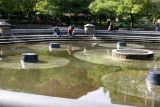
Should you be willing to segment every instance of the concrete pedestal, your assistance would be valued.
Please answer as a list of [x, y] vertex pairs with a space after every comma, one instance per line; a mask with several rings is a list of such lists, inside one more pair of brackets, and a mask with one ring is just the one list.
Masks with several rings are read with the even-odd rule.
[[160, 70], [158, 69], [156, 70], [150, 70], [147, 75], [147, 78], [146, 78], [149, 83], [152, 84], [156, 85], [160, 85]]
[[23, 53], [22, 55], [22, 59], [21, 60], [25, 62], [32, 63], [37, 63], [38, 61], [38, 55], [35, 53]]
[[58, 43], [50, 43], [50, 47], [53, 48], [60, 48], [60, 44]]
[[95, 25], [91, 24], [88, 24], [84, 25], [85, 34], [95, 34]]
[[11, 25], [6, 22], [2, 22], [1, 20], [0, 25], [0, 35], [4, 36], [8, 35], [6, 36], [11, 35]]

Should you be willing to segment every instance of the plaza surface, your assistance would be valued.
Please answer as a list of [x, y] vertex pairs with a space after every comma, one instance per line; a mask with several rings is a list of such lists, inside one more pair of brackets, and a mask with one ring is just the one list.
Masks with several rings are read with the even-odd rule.
[[0, 36], [0, 44], [18, 43], [31, 42], [35, 42], [54, 41], [100, 41], [115, 42], [121, 40], [126, 40], [124, 41], [129, 42], [148, 43], [160, 43], [160, 35], [159, 31], [141, 31], [123, 30], [115, 30], [111, 31], [103, 30], [96, 30], [94, 36], [92, 35], [86, 35], [83, 28], [80, 28], [76, 27], [75, 29], [75, 33], [74, 37], [70, 38], [68, 37], [67, 32], [67, 27], [59, 27], [60, 31], [61, 29], [62, 36], [61, 38], [57, 38], [57, 37], [53, 35], [54, 29], [54, 27], [49, 27], [51, 28], [43, 29], [44, 28], [38, 29], [23, 29], [11, 29], [12, 33], [11, 36]]

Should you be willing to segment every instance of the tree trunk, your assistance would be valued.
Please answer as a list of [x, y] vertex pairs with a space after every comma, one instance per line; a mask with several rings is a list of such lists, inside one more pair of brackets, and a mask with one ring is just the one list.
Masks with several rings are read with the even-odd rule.
[[131, 21], [131, 26], [133, 29], [134, 25], [134, 16], [131, 12], [130, 14], [130, 19], [131, 17], [130, 23]]

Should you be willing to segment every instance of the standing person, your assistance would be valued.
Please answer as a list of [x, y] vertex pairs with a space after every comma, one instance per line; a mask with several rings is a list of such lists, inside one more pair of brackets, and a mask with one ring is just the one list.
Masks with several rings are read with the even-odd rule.
[[157, 19], [156, 23], [155, 21], [155, 31], [159, 31], [160, 29], [160, 19]]
[[107, 31], [111, 22], [109, 20], [107, 23]]
[[74, 34], [74, 27], [73, 26], [69, 26], [67, 30], [69, 38], [70, 36], [71, 38]]
[[57, 25], [54, 30], [54, 34], [57, 38], [61, 37], [61, 34], [59, 29]]
[[158, 22], [155, 22], [155, 31], [158, 31], [159, 27], [159, 26]]
[[110, 21], [110, 23], [108, 27], [108, 31], [114, 30], [113, 29], [113, 25]]

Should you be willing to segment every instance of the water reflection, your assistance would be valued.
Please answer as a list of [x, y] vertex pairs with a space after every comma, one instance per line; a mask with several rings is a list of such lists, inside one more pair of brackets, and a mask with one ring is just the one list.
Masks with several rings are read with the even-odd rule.
[[111, 100], [109, 94], [109, 92], [105, 92], [104, 88], [102, 87], [99, 88], [99, 89], [92, 91], [83, 96], [82, 96], [78, 99], [83, 100], [94, 101], [98, 102], [109, 103], [111, 104]]
[[[146, 81], [147, 88], [149, 92], [154, 93], [160, 94], [160, 85], [156, 85], [152, 84], [147, 80]], [[160, 96], [160, 95], [159, 94], [159, 96]]]
[[88, 73], [83, 69], [79, 70], [79, 68], [75, 67], [67, 67], [69, 68], [61, 67], [63, 68], [49, 69], [46, 72], [46, 69], [42, 70], [24, 70], [17, 71], [13, 69], [11, 73], [9, 70], [0, 70], [0, 85], [1, 89], [7, 89], [16, 91], [20, 91], [43, 95], [54, 96], [58, 97], [73, 98], [78, 98], [83, 95], [90, 91], [94, 90], [98, 87], [93, 80], [93, 79], [88, 77]]
[[[109, 48], [114, 48], [112, 49], [119, 48], [120, 48], [119, 43], [99, 43], [99, 46]], [[128, 45], [123, 48], [129, 48], [142, 49], [145, 47], [143, 44], [136, 44], [128, 43], [126, 44]]]
[[4, 59], [5, 57], [5, 56], [2, 49], [0, 49], [0, 61]]
[[152, 83], [160, 84], [158, 83], [159, 81], [158, 82], [159, 78], [159, 74], [158, 76], [159, 72], [159, 68], [151, 70], [150, 70], [148, 74], [148, 76], [147, 74], [145, 81], [146, 79], [146, 83], [148, 91], [148, 92], [152, 97], [153, 98], [151, 102], [152, 106], [153, 107], [159, 107], [160, 103], [160, 85], [156, 85]]
[[[44, 44], [39, 44], [29, 45], [28, 48], [33, 49], [39, 51], [48, 51], [49, 50], [51, 52], [59, 51], [63, 51], [67, 50], [68, 46], [71, 45], [71, 44], [65, 43], [67, 44], [61, 43], [59, 43], [60, 47], [58, 48], [52, 48], [50, 44], [46, 43]], [[75, 50], [81, 49], [77, 46], [74, 46], [72, 45], [72, 49]]]
[[0, 68], [15, 69], [42, 69], [46, 68], [59, 67], [67, 65], [70, 61], [68, 59], [59, 57], [55, 57], [47, 55], [48, 56], [44, 55], [40, 55], [39, 57], [40, 61], [37, 63], [25, 63], [22, 59], [21, 61], [21, 57], [20, 55], [17, 55], [13, 56], [9, 56], [2, 61], [0, 63]]
[[108, 75], [104, 76], [102, 80], [103, 80], [105, 87], [106, 90], [110, 90], [108, 91], [110, 92], [112, 101], [116, 103], [127, 104], [136, 106], [151, 107], [160, 107], [155, 105], [158, 104], [160, 104], [160, 86], [150, 84], [146, 83], [145, 79], [147, 72], [143, 71], [122, 71], [124, 72], [112, 73]]
[[90, 43], [92, 44], [92, 48], [96, 46], [98, 44], [96, 43]]
[[86, 55], [88, 55], [86, 47], [84, 46], [83, 50], [83, 54]]
[[90, 92], [83, 96], [78, 99], [81, 100], [85, 101], [84, 100], [86, 101], [90, 101], [103, 104], [107, 106], [105, 107], [109, 106], [108, 105], [113, 107], [114, 106], [115, 107], [132, 107], [128, 105], [128, 106], [125, 104], [125, 105], [120, 103], [116, 103], [113, 101], [112, 100], [110, 96], [110, 95], [109, 91], [106, 92], [103, 87], [100, 87], [100, 88], [91, 92]]
[[67, 49], [66, 49], [69, 55], [71, 55], [74, 50], [75, 50], [73, 46], [71, 45], [73, 44], [69, 44], [67, 47]]
[[98, 49], [90, 50], [86, 50], [85, 46], [83, 50], [84, 51], [81, 51], [74, 53], [74, 56], [79, 59], [93, 63], [99, 64], [110, 65], [119, 66], [126, 67], [130, 67], [145, 68], [154, 68], [152, 67], [160, 63], [158, 62], [160, 61], [152, 60], [154, 61], [150, 60], [149, 61], [143, 60], [145, 61], [141, 60], [128, 60], [124, 61], [123, 59], [116, 58], [111, 56], [110, 54], [112, 50], [110, 49]]
[[150, 95], [154, 98], [152, 99], [160, 100], [160, 86], [158, 85], [151, 84], [150, 82], [146, 80], [146, 83], [149, 94], [152, 94]]

